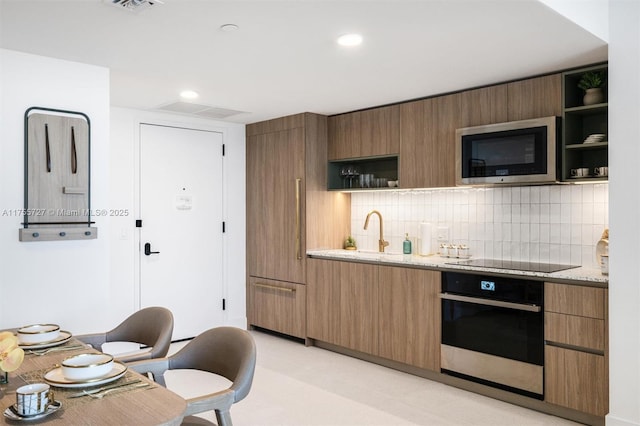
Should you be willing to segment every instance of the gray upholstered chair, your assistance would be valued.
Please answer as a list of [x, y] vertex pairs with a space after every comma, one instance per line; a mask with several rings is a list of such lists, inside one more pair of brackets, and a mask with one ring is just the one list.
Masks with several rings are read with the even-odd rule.
[[90, 344], [99, 351], [104, 343], [111, 342], [133, 342], [147, 346], [151, 350], [114, 357], [118, 360], [127, 363], [142, 360], [165, 357], [168, 353], [171, 342], [174, 324], [173, 316], [170, 310], [163, 307], [148, 307], [135, 312], [114, 329], [107, 332], [74, 336], [85, 343]]
[[[167, 370], [186, 369], [199, 370], [219, 375], [224, 377], [232, 382], [231, 386], [226, 389], [213, 393], [188, 399], [185, 416], [208, 411], [215, 410], [218, 426], [228, 426], [232, 425], [230, 414], [231, 405], [246, 397], [250, 390], [254, 375], [256, 359], [256, 348], [253, 338], [248, 331], [233, 327], [218, 327], [206, 331], [196, 337], [176, 353], [167, 358], [131, 363], [128, 367], [143, 374], [150, 372], [159, 384], [166, 386], [164, 374]], [[204, 424], [200, 419], [192, 417], [184, 419], [186, 423]]]

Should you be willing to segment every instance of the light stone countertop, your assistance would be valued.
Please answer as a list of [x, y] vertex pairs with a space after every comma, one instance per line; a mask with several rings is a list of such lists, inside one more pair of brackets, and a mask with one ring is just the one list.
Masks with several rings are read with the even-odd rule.
[[395, 253], [383, 253], [368, 251], [333, 249], [319, 249], [306, 251], [307, 257], [316, 258], [360, 262], [393, 266], [415, 267], [429, 269], [455, 271], [482, 272], [495, 275], [506, 275], [515, 277], [532, 278], [548, 281], [579, 284], [608, 288], [608, 276], [602, 275], [600, 269], [580, 267], [552, 273], [548, 273], [503, 269], [487, 268], [465, 265], [456, 265], [450, 263], [463, 261], [465, 259], [446, 258], [435, 255], [430, 256], [406, 255]]

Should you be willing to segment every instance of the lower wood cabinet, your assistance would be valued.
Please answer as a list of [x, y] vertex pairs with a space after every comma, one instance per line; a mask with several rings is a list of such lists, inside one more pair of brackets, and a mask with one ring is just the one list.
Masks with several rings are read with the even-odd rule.
[[307, 266], [308, 303], [307, 308], [307, 329], [308, 337], [350, 349], [430, 370], [439, 371], [440, 319], [440, 306], [438, 296], [440, 289], [440, 273], [433, 271], [318, 259], [309, 259]]
[[248, 293], [250, 310], [248, 314], [249, 325], [256, 326], [300, 338], [306, 338], [306, 285], [291, 283], [253, 277], [249, 277], [249, 284]]
[[546, 282], [545, 290], [545, 401], [549, 403], [597, 416], [604, 417], [608, 412], [608, 355], [607, 332], [607, 289]]
[[439, 372], [440, 366], [441, 305], [439, 296], [441, 285], [440, 272], [426, 270], [380, 266], [379, 271], [379, 299], [380, 303], [379, 316], [379, 356], [417, 367]]
[[369, 354], [377, 355], [377, 315], [378, 295], [377, 270], [375, 266], [363, 264], [315, 259], [308, 259], [307, 268], [308, 295], [307, 318], [308, 327], [307, 331], [308, 337]]
[[545, 349], [545, 401], [554, 404], [598, 416], [605, 416], [608, 411], [608, 384], [605, 357], [601, 355], [547, 345]]

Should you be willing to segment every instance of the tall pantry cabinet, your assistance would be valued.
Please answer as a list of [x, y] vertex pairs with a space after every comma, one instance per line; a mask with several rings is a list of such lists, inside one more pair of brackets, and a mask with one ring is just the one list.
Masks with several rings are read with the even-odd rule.
[[248, 324], [300, 338], [306, 338], [306, 248], [339, 247], [349, 232], [350, 198], [348, 194], [326, 191], [327, 155], [327, 120], [325, 116], [303, 113], [285, 117], [246, 125], [247, 163], [247, 314]]

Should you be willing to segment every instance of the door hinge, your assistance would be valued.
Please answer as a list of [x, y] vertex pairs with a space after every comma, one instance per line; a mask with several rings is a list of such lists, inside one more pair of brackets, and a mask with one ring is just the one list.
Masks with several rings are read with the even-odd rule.
[[135, 223], [136, 228], [141, 228], [142, 226], [142, 220], [136, 220]]
[[222, 301], [222, 310], [226, 310], [226, 299], [223, 298]]
[[225, 156], [226, 151], [225, 146], [225, 144], [222, 144], [222, 156]]
[[222, 224], [222, 232], [225, 233], [226, 231], [226, 222], [223, 221]]

